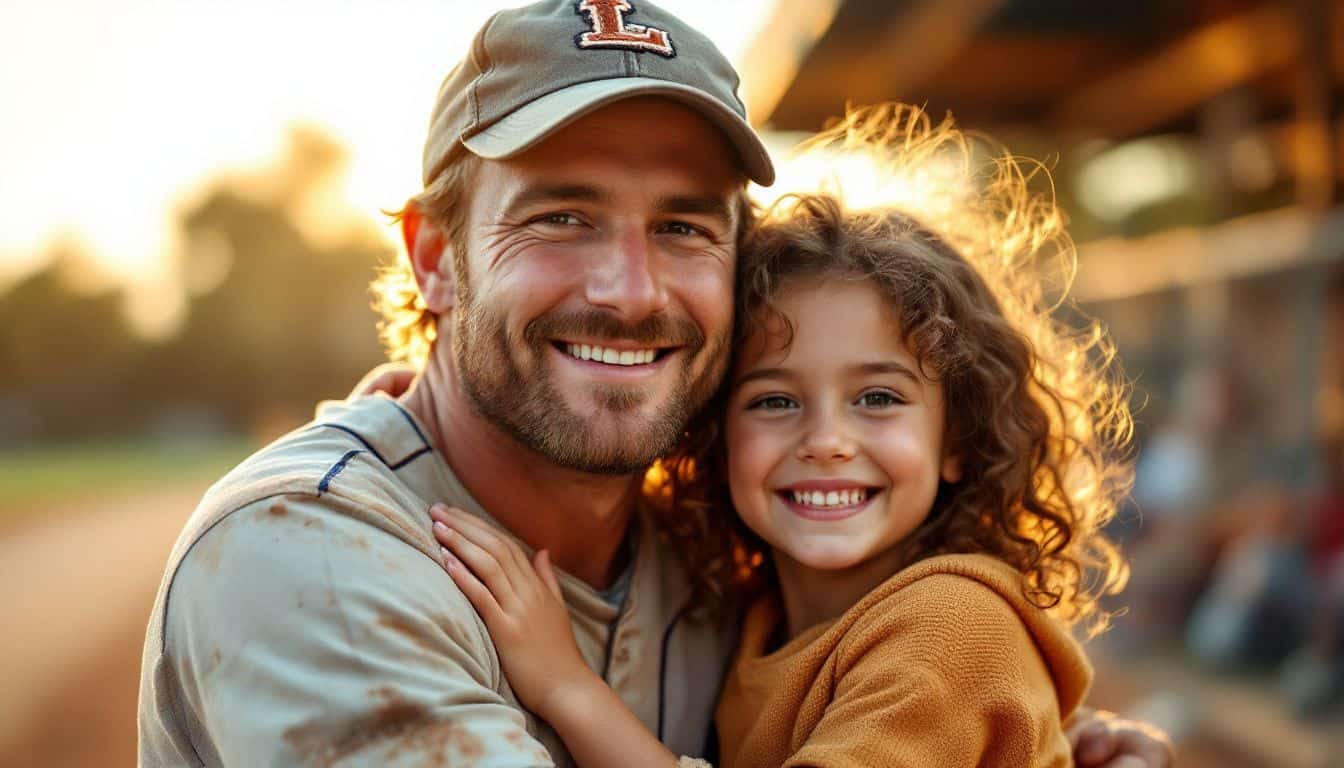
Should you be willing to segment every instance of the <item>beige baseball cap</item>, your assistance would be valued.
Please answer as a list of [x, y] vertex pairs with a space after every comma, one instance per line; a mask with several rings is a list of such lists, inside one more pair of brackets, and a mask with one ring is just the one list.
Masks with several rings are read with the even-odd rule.
[[776, 174], [764, 145], [746, 120], [744, 106], [737, 94], [739, 79], [735, 70], [708, 38], [648, 0], [546, 0], [495, 14], [477, 33], [467, 55], [446, 78], [438, 94], [423, 155], [423, 182], [428, 185], [460, 145], [482, 158], [501, 159], [519, 154], [569, 123], [608, 103], [636, 96], [655, 95], [673, 99], [696, 110], [724, 133], [737, 151], [747, 177], [760, 184], [771, 185]]

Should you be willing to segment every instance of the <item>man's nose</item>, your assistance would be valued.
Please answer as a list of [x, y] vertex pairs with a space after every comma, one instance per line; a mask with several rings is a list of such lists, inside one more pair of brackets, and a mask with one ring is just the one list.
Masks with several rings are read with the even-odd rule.
[[627, 323], [637, 322], [664, 309], [668, 302], [667, 290], [654, 252], [646, 234], [633, 232], [623, 235], [612, 243], [595, 266], [587, 284], [587, 299], [590, 304], [610, 310]]

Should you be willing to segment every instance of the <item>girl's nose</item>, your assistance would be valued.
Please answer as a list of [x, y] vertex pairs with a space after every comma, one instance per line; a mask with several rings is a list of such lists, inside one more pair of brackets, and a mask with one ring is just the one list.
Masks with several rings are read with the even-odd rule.
[[856, 443], [844, 433], [834, 421], [828, 419], [812, 428], [798, 446], [797, 456], [800, 460], [814, 462], [823, 462], [846, 461], [854, 457], [857, 451]]

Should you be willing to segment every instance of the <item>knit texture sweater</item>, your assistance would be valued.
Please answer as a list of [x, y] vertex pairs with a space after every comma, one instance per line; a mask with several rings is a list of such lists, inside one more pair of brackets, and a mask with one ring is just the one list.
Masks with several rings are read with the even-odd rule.
[[784, 619], [778, 596], [761, 599], [747, 612], [740, 647], [717, 710], [721, 768], [777, 768], [781, 766], [919, 768], [946, 766], [1071, 766], [1071, 752], [1061, 723], [1081, 702], [1091, 681], [1091, 668], [1080, 647], [1065, 628], [1024, 597], [1020, 573], [996, 559], [979, 555], [946, 555], [918, 562], [879, 585], [836, 621], [811, 628], [768, 654], [767, 643]]

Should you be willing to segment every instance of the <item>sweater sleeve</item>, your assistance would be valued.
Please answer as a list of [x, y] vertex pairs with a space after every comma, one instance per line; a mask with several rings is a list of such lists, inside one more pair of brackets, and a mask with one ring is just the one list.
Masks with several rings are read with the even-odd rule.
[[839, 648], [834, 694], [817, 725], [785, 765], [794, 767], [849, 768], [879, 765], [894, 768], [935, 768], [939, 766], [1070, 766], [1068, 742], [1063, 734], [1053, 682], [1031, 635], [1009, 603], [985, 584], [960, 576], [940, 573], [906, 587], [878, 604], [853, 627]]

